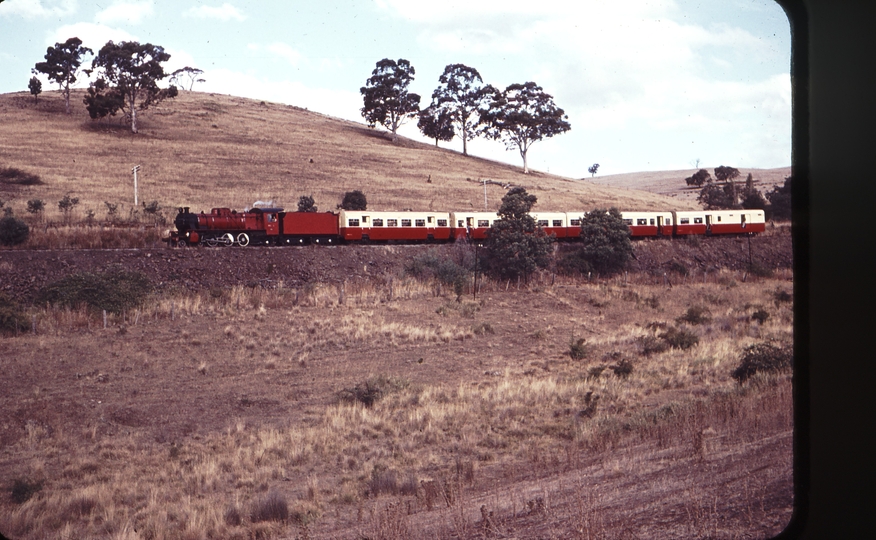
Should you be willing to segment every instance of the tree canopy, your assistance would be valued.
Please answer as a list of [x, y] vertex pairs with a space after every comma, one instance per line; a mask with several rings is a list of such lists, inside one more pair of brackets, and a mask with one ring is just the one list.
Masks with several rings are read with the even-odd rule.
[[408, 60], [402, 59], [396, 61], [389, 59], [383, 59], [377, 63], [372, 75], [367, 81], [366, 86], [360, 88], [364, 103], [361, 113], [371, 127], [379, 123], [395, 135], [399, 127], [408, 119], [416, 116], [419, 110], [420, 95], [408, 92], [408, 87], [414, 78], [415, 70]]
[[439, 141], [451, 141], [455, 135], [452, 119], [447, 110], [442, 108], [431, 105], [419, 112], [418, 127], [424, 136], [434, 139], [437, 147]]
[[711, 176], [706, 169], [700, 169], [690, 177], [685, 178], [686, 184], [689, 186], [696, 186], [700, 187], [709, 182], [711, 182]]
[[527, 193], [524, 187], [514, 187], [504, 196], [498, 213], [500, 218], [495, 221], [488, 232], [485, 245], [486, 251], [486, 265], [490, 273], [500, 279], [509, 279], [522, 277], [528, 280], [529, 276], [539, 268], [544, 268], [550, 265], [554, 238], [545, 234], [529, 213], [532, 207], [537, 201], [536, 196]]
[[188, 66], [175, 70], [171, 75], [169, 81], [172, 85], [178, 85], [184, 88], [186, 87], [182, 85], [183, 78], [188, 80], [188, 88], [186, 88], [189, 92], [193, 89], [193, 85], [197, 82], [205, 82], [205, 80], [199, 76], [204, 73], [202, 70]]
[[299, 199], [297, 209], [298, 212], [318, 212], [317, 207], [314, 200], [312, 196], [302, 195]]
[[467, 142], [473, 139], [478, 133], [478, 128], [483, 122], [483, 115], [489, 107], [495, 88], [491, 86], [484, 86], [481, 76], [476, 69], [460, 64], [452, 64], [446, 66], [444, 71], [439, 78], [439, 87], [433, 90], [431, 108], [435, 109], [439, 115], [444, 114], [448, 116], [454, 128], [455, 132], [463, 141], [463, 154], [467, 155]]
[[165, 89], [159, 88], [158, 82], [167, 76], [161, 64], [171, 57], [162, 47], [148, 43], [142, 44], [133, 41], [116, 44], [110, 40], [101, 49], [92, 63], [92, 68], [89, 73], [99, 69], [97, 80], [91, 84], [84, 102], [92, 119], [96, 119], [114, 115], [121, 109], [130, 121], [132, 133], [138, 133], [137, 110], [145, 110], [150, 106], [177, 95], [178, 89], [172, 85]]
[[69, 101], [71, 85], [76, 82], [78, 73], [81, 67], [82, 55], [94, 53], [91, 49], [82, 45], [82, 41], [77, 37], [71, 37], [63, 43], [57, 43], [52, 47], [48, 47], [43, 62], [38, 62], [33, 69], [33, 73], [43, 73], [52, 81], [58, 83], [65, 100], [65, 111], [67, 115], [71, 113]]
[[38, 102], [38, 96], [42, 90], [42, 84], [40, 80], [34, 75], [29, 81], [28, 87], [30, 92], [35, 98], [35, 102]]
[[337, 207], [346, 210], [354, 210], [363, 211], [367, 209], [367, 199], [363, 192], [359, 190], [353, 190], [355, 191], [346, 192], [341, 203]]
[[564, 110], [554, 104], [553, 97], [534, 82], [527, 83], [510, 85], [502, 92], [493, 92], [489, 110], [484, 113], [484, 133], [488, 138], [502, 140], [508, 150], [517, 149], [522, 157], [524, 173], [528, 173], [528, 149], [534, 143], [572, 129]]
[[588, 168], [588, 173], [589, 171], [593, 177], [597, 172], [600, 165], [598, 163], [594, 163], [591, 167]]
[[582, 217], [581, 224], [581, 241], [574, 250], [563, 259], [562, 266], [567, 269], [585, 273], [594, 271], [604, 275], [609, 275], [623, 270], [634, 253], [628, 226], [624, 223], [621, 212], [616, 208], [612, 208], [607, 211], [603, 208], [593, 210]]
[[790, 176], [785, 179], [783, 186], [775, 186], [772, 191], [768, 192], [766, 196], [770, 203], [771, 218], [779, 220], [790, 220], [792, 216], [791, 194], [792, 188], [791, 189], [793, 176]]

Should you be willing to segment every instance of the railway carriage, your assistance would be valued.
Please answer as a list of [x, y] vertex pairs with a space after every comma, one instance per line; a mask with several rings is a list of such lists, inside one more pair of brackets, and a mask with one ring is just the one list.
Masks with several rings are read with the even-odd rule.
[[448, 241], [451, 237], [450, 214], [437, 212], [413, 212], [407, 211], [397, 212], [348, 211], [342, 209], [338, 218], [340, 223], [339, 227], [340, 237], [345, 241]]
[[674, 221], [672, 212], [622, 212], [622, 218], [629, 228], [633, 237], [641, 237], [672, 236]]
[[536, 226], [542, 228], [548, 236], [553, 234], [558, 239], [564, 239], [568, 237], [569, 231], [568, 215], [564, 212], [531, 212], [530, 214], [536, 222]]

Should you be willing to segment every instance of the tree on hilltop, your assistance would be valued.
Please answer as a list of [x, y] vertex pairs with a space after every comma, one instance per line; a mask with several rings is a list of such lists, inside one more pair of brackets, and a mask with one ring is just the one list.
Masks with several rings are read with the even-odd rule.
[[[173, 85], [177, 85], [190, 91], [192, 90], [193, 86], [196, 82], [205, 82], [205, 79], [199, 77], [203, 72], [202, 70], [188, 66], [175, 70], [170, 76], [169, 82]], [[184, 78], [188, 80], [188, 88], [181, 84], [183, 79]]]
[[402, 59], [395, 61], [388, 59], [383, 59], [377, 63], [372, 75], [367, 81], [366, 86], [360, 88], [364, 103], [361, 113], [371, 128], [378, 124], [391, 131], [395, 140], [398, 128], [410, 118], [415, 117], [419, 110], [420, 95], [408, 92], [408, 87], [414, 78], [415, 70], [408, 60]]
[[484, 114], [485, 125], [484, 132], [488, 138], [502, 140], [508, 150], [517, 148], [523, 160], [523, 172], [528, 174], [528, 149], [534, 143], [572, 129], [564, 110], [556, 106], [552, 96], [535, 83], [530, 81], [523, 84], [511, 84], [503, 92], [494, 92], [489, 108]]
[[43, 62], [38, 62], [32, 70], [34, 74], [39, 73], [45, 74], [50, 80], [58, 84], [65, 100], [65, 114], [71, 114], [69, 99], [70, 95], [70, 86], [76, 82], [78, 73], [81, 67], [83, 55], [94, 53], [90, 48], [82, 46], [82, 41], [77, 37], [71, 37], [63, 43], [57, 43], [52, 47], [48, 47]]
[[131, 131], [137, 134], [137, 110], [145, 110], [167, 98], [174, 98], [178, 93], [177, 87], [172, 85], [165, 89], [160, 89], [157, 82], [168, 76], [161, 65], [171, 57], [162, 47], [150, 43], [142, 44], [133, 41], [116, 43], [109, 41], [101, 49], [92, 63], [92, 68], [88, 73], [99, 70], [98, 79], [88, 88], [88, 94], [84, 100], [90, 116], [93, 120], [114, 115], [121, 109], [131, 124]]
[[439, 78], [439, 87], [434, 90], [430, 107], [436, 110], [435, 114], [447, 116], [452, 124], [455, 132], [463, 141], [463, 154], [468, 156], [466, 143], [478, 135], [478, 127], [483, 124], [485, 114], [490, 104], [492, 95], [497, 91], [493, 86], [484, 86], [481, 76], [476, 69], [460, 64], [446, 65], [444, 72]]
[[35, 102], [38, 102], [38, 96], [42, 90], [42, 84], [40, 80], [34, 75], [29, 81], [28, 87], [30, 92], [35, 98]]
[[598, 163], [594, 163], [591, 167], [588, 168], [588, 172], [590, 172], [593, 178], [597, 172], [600, 165]]
[[700, 187], [707, 183], [712, 181], [711, 175], [709, 173], [706, 169], [700, 169], [690, 177], [685, 178], [685, 181], [688, 186], [695, 186]]

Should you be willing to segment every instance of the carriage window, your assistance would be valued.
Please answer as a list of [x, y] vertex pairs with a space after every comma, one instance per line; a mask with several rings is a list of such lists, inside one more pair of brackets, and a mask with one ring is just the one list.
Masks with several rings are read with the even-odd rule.
[[376, 227], [382, 227], [383, 225], [383, 219], [381, 218], [375, 218], [372, 223], [373, 226]]
[[428, 218], [427, 218], [429, 223], [433, 223], [434, 221], [434, 216], [428, 216]]
[[680, 218], [679, 223], [680, 224], [689, 224], [689, 218]]
[[410, 227], [411, 225], [411, 220], [409, 219], [402, 219], [401, 222], [401, 226], [404, 227]]
[[437, 221], [437, 225], [440, 227], [446, 227], [448, 223], [449, 222], [445, 219], [438, 219]]
[[348, 226], [355, 227], [353, 226], [358, 227], [360, 223], [359, 220], [360, 219], [349, 219], [348, 222]]
[[478, 220], [478, 227], [489, 227], [489, 220]]
[[425, 225], [425, 220], [423, 219], [416, 219], [415, 222], [415, 226], [420, 227], [424, 227]]
[[268, 214], [267, 217], [267, 221], [270, 223], [276, 222], [277, 218], [276, 214]]
[[[580, 226], [581, 224], [581, 219], [573, 219], [571, 220], [570, 221], [570, 225], [575, 226]], [[631, 224], [631, 220], [623, 220], [626, 221], [630, 221]]]
[[647, 225], [647, 219], [643, 218], [638, 218], [636, 224], [639, 225]]
[[717, 216], [717, 221], [721, 222], [720, 221], [722, 220], [722, 216]]
[[631, 219], [623, 219], [624, 223], [629, 226], [633, 224], [633, 220]]
[[563, 225], [562, 220], [553, 220], [553, 226], [556, 227], [560, 227]]
[[390, 227], [396, 227], [398, 226], [398, 222], [397, 219], [387, 219], [387, 226]]
[[650, 220], [650, 225], [655, 225], [655, 220], [656, 219], [652, 218]]
[[458, 227], [463, 227], [464, 225], [464, 221], [462, 220], [458, 220]]
[[694, 218], [694, 223], [697, 224], [702, 224], [703, 222], [703, 218], [701, 217], [696, 217], [698, 218]]
[[545, 227], [548, 226], [548, 220], [538, 220], [537, 222], [537, 226], [541, 227]]

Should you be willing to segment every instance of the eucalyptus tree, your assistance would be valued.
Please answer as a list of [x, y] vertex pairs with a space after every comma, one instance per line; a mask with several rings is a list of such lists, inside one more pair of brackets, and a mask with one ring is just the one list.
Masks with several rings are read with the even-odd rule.
[[171, 84], [166, 90], [159, 87], [158, 82], [168, 76], [163, 69], [162, 63], [170, 59], [170, 54], [166, 53], [163, 47], [149, 43], [143, 44], [133, 41], [116, 43], [109, 41], [100, 50], [92, 63], [92, 68], [88, 73], [98, 72], [98, 79], [91, 84], [84, 102], [92, 120], [114, 115], [121, 109], [131, 124], [131, 132], [138, 133], [137, 110], [145, 110], [167, 98], [174, 98], [178, 93], [177, 87]]
[[414, 78], [415, 70], [408, 60], [402, 59], [396, 61], [389, 59], [383, 59], [376, 64], [371, 76], [360, 90], [364, 102], [361, 113], [371, 127], [379, 124], [391, 131], [395, 139], [398, 128], [409, 119], [418, 116], [420, 98], [419, 94], [408, 92], [408, 87]]
[[43, 62], [38, 62], [32, 70], [34, 74], [41, 73], [45, 75], [52, 81], [58, 84], [65, 100], [65, 110], [66, 114], [71, 114], [69, 99], [71, 85], [75, 83], [82, 64], [82, 55], [94, 53], [91, 49], [82, 45], [82, 41], [77, 37], [71, 37], [63, 43], [57, 43], [52, 47], [48, 47]]
[[467, 155], [467, 143], [479, 134], [478, 129], [482, 124], [492, 98], [495, 92], [495, 88], [489, 85], [484, 85], [481, 75], [476, 69], [462, 64], [451, 64], [446, 67], [439, 79], [439, 87], [433, 90], [431, 108], [435, 109], [435, 115], [445, 115], [450, 121], [454, 128], [455, 132], [463, 141], [463, 154]]
[[546, 92], [534, 82], [509, 85], [504, 91], [493, 93], [489, 109], [484, 116], [484, 133], [488, 138], [502, 140], [508, 150], [517, 149], [522, 157], [524, 173], [528, 173], [528, 151], [533, 143], [570, 130], [571, 126], [563, 109], [556, 106], [551, 95]]

